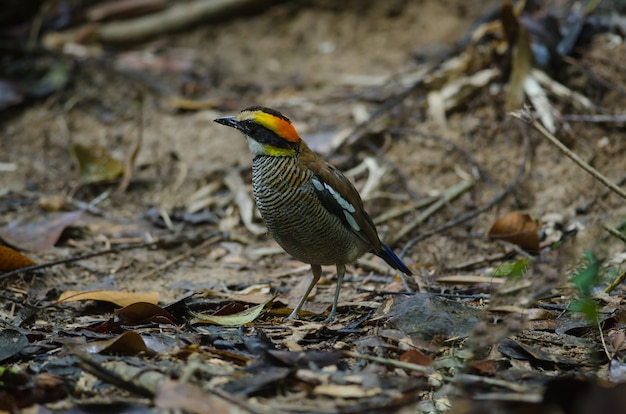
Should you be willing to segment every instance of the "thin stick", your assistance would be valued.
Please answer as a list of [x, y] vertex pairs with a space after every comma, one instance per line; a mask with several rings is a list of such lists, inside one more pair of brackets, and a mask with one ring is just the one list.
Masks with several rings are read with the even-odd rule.
[[412, 204], [401, 207], [395, 208], [387, 211], [378, 216], [373, 219], [374, 224], [378, 225], [385, 222], [408, 213], [430, 205], [438, 200], [438, 197], [434, 196], [424, 198]]
[[532, 126], [562, 152], [587, 172], [610, 189], [623, 198], [626, 199], [626, 192], [612, 182], [606, 177], [569, 149], [545, 128], [533, 117], [528, 109], [524, 109], [519, 111], [511, 112], [510, 115]]
[[[121, 245], [109, 249], [66, 258], [54, 261], [21, 268], [6, 273], [0, 274], [0, 280], [8, 278], [15, 275], [51, 267], [62, 264], [70, 263], [94, 257], [105, 255], [122, 251], [143, 248], [147, 248], [155, 246], [166, 246], [175, 243], [181, 244], [197, 238], [195, 237], [187, 237], [189, 238], [169, 239], [163, 239], [155, 241], [128, 245]], [[215, 234], [211, 234], [209, 240], [216, 236]]]
[[[389, 129], [390, 134], [410, 135], [419, 136], [444, 144], [448, 147], [452, 147], [455, 151], [461, 154], [471, 166], [472, 175], [477, 178], [480, 177], [487, 182], [491, 184], [491, 180], [485, 171], [483, 171], [479, 164], [469, 152], [454, 142], [439, 135], [428, 133], [421, 131], [417, 131], [406, 128]], [[427, 197], [416, 202], [416, 204], [407, 206], [389, 211], [374, 219], [374, 224], [379, 224], [387, 220], [394, 218], [407, 212], [425, 207], [437, 201], [438, 197]]]
[[609, 351], [604, 337], [604, 333], [603, 333], [601, 324], [599, 318], [597, 318], [596, 321], [601, 340], [603, 348], [607, 357], [609, 361], [613, 359], [614, 355], [611, 355]]
[[[423, 85], [424, 79], [420, 78], [418, 81], [385, 101], [378, 109], [373, 112], [367, 120], [355, 126], [347, 138], [342, 141], [328, 152], [328, 156], [334, 155], [344, 147], [354, 145], [364, 134], [373, 123], [388, 113], [395, 107], [400, 104], [417, 89]], [[431, 68], [424, 73], [428, 73], [432, 67]]]
[[87, 355], [86, 354], [76, 353], [76, 355], [79, 359], [78, 365], [82, 370], [91, 374], [101, 380], [118, 388], [128, 391], [146, 398], [155, 398], [155, 392], [143, 386], [127, 380], [113, 370], [108, 369], [97, 362]]
[[526, 393], [530, 390], [528, 387], [520, 385], [507, 381], [502, 380], [495, 378], [491, 378], [482, 376], [467, 374], [458, 374], [454, 376], [455, 383], [470, 384], [486, 384], [501, 387], [515, 392], [522, 393]]
[[[586, 214], [591, 207], [600, 200], [605, 198], [612, 191], [608, 188], [604, 188], [601, 194], [595, 197], [583, 205], [575, 208], [576, 214]], [[619, 186], [623, 186], [626, 181], [626, 175], [624, 175], [615, 183]]]
[[624, 271], [605, 288], [604, 293], [608, 294], [613, 290], [625, 280], [626, 280], [626, 271]]
[[626, 243], [626, 235], [625, 235], [616, 229], [605, 224], [603, 224], [603, 228], [610, 234], [620, 239], [622, 242]]
[[601, 123], [622, 123], [626, 122], [626, 115], [581, 115], [574, 114], [570, 115], [565, 115], [564, 119], [571, 122], [578, 122]]
[[412, 130], [407, 128], [391, 129], [390, 133], [396, 133], [411, 136], [420, 136], [443, 144], [447, 147], [451, 147], [455, 151], [459, 153], [471, 166], [471, 172], [473, 176], [477, 178], [479, 177], [489, 184], [493, 184], [491, 179], [478, 162], [469, 151], [449, 139], [437, 134], [429, 133], [419, 130]]
[[359, 353], [351, 351], [343, 351], [342, 353], [346, 356], [359, 359], [363, 359], [384, 364], [403, 369], [420, 372], [428, 375], [434, 371], [431, 367], [395, 360]]
[[498, 204], [512, 191], [516, 188], [527, 170], [529, 159], [530, 161], [530, 146], [528, 138], [525, 135], [524, 142], [524, 154], [522, 162], [519, 167], [517, 175], [514, 179], [501, 193], [496, 196], [486, 205], [477, 210], [471, 211], [430, 230], [421, 234], [407, 242], [400, 253], [399, 257], [402, 257], [415, 245], [419, 242], [433, 235], [454, 227], [475, 217], [489, 210], [493, 207]]
[[139, 277], [139, 279], [149, 278], [153, 276], [157, 273], [164, 270], [173, 265], [179, 262], [187, 259], [200, 253], [208, 247], [213, 244], [222, 240], [222, 234], [218, 234], [204, 241], [199, 245], [195, 247], [191, 250], [180, 255], [164, 263], [156, 268], [146, 272]]
[[137, 113], [137, 133], [131, 145], [125, 160], [123, 176], [117, 189], [118, 193], [124, 193], [128, 187], [133, 176], [133, 172], [136, 158], [142, 146], [144, 131], [144, 106], [145, 100], [144, 91], [140, 89], [137, 93], [138, 108]]
[[429, 208], [425, 210], [413, 221], [402, 228], [389, 242], [392, 247], [395, 244], [419, 225], [425, 221], [437, 211], [470, 189], [474, 185], [474, 181], [465, 180], [445, 190], [438, 201], [432, 204]]
[[153, 246], [160, 242], [152, 242], [150, 243], [142, 243], [138, 244], [117, 246], [109, 249], [66, 258], [31, 266], [25, 267], [11, 271], [7, 273], [0, 274], [0, 280], [22, 273], [30, 272], [56, 266], [62, 264], [70, 263], [90, 258], [122, 251]]

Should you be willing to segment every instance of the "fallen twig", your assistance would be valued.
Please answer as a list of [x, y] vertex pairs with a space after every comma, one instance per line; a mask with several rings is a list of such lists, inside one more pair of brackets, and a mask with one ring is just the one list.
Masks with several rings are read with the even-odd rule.
[[483, 170], [478, 162], [470, 152], [461, 146], [449, 139], [437, 134], [406, 128], [402, 128], [400, 129], [393, 129], [389, 131], [392, 133], [396, 133], [406, 135], [420, 136], [443, 144], [447, 147], [451, 147], [455, 151], [462, 155], [471, 166], [471, 173], [476, 178], [480, 178], [489, 184], [493, 183], [491, 179], [485, 171]]
[[144, 129], [144, 107], [145, 95], [143, 90], [139, 90], [137, 98], [139, 107], [137, 113], [137, 125], [138, 131], [131, 145], [125, 160], [123, 176], [118, 187], [118, 192], [122, 193], [125, 192], [132, 179], [135, 162], [137, 156], [142, 146]]
[[367, 120], [357, 125], [348, 136], [328, 151], [328, 156], [332, 156], [338, 152], [342, 147], [354, 145], [362, 136], [365, 131], [377, 120], [401, 103], [416, 90], [424, 84], [426, 74], [430, 73], [432, 69], [438, 66], [442, 62], [440, 62], [423, 71], [424, 75], [420, 77], [411, 85], [395, 95], [386, 100], [382, 106], [371, 114]]
[[109, 23], [96, 28], [95, 35], [99, 41], [117, 43], [138, 41], [162, 33], [182, 29], [205, 20], [242, 10], [257, 10], [264, 6], [274, 2], [267, 0], [263, 1], [253, 0], [196, 0], [189, 2], [181, 2], [175, 4], [164, 11], [134, 19]]
[[421, 213], [418, 217], [398, 231], [395, 236], [390, 239], [389, 244], [392, 246], [400, 240], [414, 229], [425, 221], [437, 211], [447, 204], [467, 191], [474, 185], [474, 181], [469, 180], [465, 180], [445, 190], [438, 201], [434, 203], [428, 208]]
[[[168, 246], [174, 244], [181, 244], [198, 239], [197, 234], [192, 237], [178, 237], [128, 245], [121, 245], [108, 249], [76, 256], [69, 257], [50, 262], [40, 264], [21, 268], [6, 273], [0, 274], [0, 280], [5, 279], [18, 274], [25, 273], [52, 267], [62, 264], [70, 263], [94, 257], [115, 253], [122, 251], [135, 249]], [[218, 235], [221, 237], [221, 232], [212, 232], [207, 240], [211, 240]]]
[[434, 369], [428, 366], [424, 366], [412, 363], [405, 362], [386, 358], [364, 354], [359, 353], [351, 351], [342, 351], [343, 355], [354, 358], [367, 360], [380, 363], [391, 366], [403, 369], [420, 372], [428, 375], [434, 372]]
[[85, 13], [86, 17], [89, 21], [102, 21], [107, 20], [122, 19], [163, 10], [167, 5], [166, 0], [134, 0], [132, 1], [106, 1], [95, 5], [89, 8]]
[[387, 221], [391, 220], [408, 213], [419, 209], [435, 203], [439, 198], [435, 196], [432, 196], [421, 199], [415, 203], [401, 207], [393, 208], [386, 211], [373, 219], [374, 224], [378, 225]]
[[607, 225], [603, 225], [603, 228], [610, 234], [618, 238], [623, 242], [626, 243], [626, 235], [625, 235], [616, 229]]
[[[610, 188], [605, 188], [600, 195], [597, 196], [583, 205], [576, 207], [575, 210], [577, 214], [586, 214], [590, 208], [600, 200], [604, 199], [609, 194], [612, 192]], [[624, 175], [617, 181], [616, 185], [621, 186], [626, 182], [626, 175]]]
[[[90, 355], [82, 354], [76, 354], [79, 359], [78, 365], [83, 370], [90, 373], [100, 380], [119, 388], [150, 399], [156, 399], [157, 406], [159, 402], [159, 397], [163, 397], [161, 388], [170, 380], [168, 374], [156, 369], [135, 366], [121, 361], [108, 367], [94, 360]], [[225, 400], [230, 404], [241, 409], [235, 412], [269, 413], [264, 407], [257, 407], [236, 396], [217, 388], [202, 388], [208, 397], [212, 394]], [[187, 411], [180, 408], [186, 408], [183, 400], [173, 402], [173, 407], [180, 409], [174, 411]], [[208, 405], [209, 399], [201, 400], [207, 410], [192, 412], [212, 412]], [[186, 383], [189, 373], [178, 383], [182, 384]], [[200, 369], [200, 364], [191, 367], [193, 371]]]
[[[623, 282], [626, 278], [626, 270], [619, 275], [605, 288], [604, 293], [608, 294], [612, 291]], [[603, 225], [603, 228], [612, 235], [618, 238], [623, 242], [626, 243], [626, 236], [622, 233], [616, 229], [607, 225]]]
[[155, 394], [153, 390], [147, 388], [135, 381], [125, 379], [115, 371], [106, 368], [85, 354], [80, 354], [76, 354], [79, 359], [78, 366], [84, 371], [93, 375], [104, 382], [146, 398], [154, 398]]
[[528, 109], [524, 109], [519, 111], [511, 112], [510, 115], [532, 126], [562, 152], [587, 172], [603, 184], [621, 197], [626, 199], [626, 192], [612, 182], [606, 177], [568, 148], [545, 128], [533, 117]]
[[566, 121], [575, 122], [580, 122], [603, 123], [626, 123], [626, 115], [583, 115], [574, 114], [570, 115], [565, 115], [564, 118]]
[[455, 383], [470, 384], [486, 384], [508, 389], [515, 392], [520, 393], [528, 393], [530, 389], [526, 386], [519, 385], [515, 383], [495, 378], [491, 378], [484, 376], [475, 375], [467, 374], [458, 374], [454, 376]]
[[141, 279], [146, 279], [151, 277], [160, 271], [164, 270], [173, 265], [179, 262], [188, 258], [196, 255], [200, 253], [208, 247], [213, 244], [222, 240], [222, 234], [217, 234], [203, 242], [189, 251], [179, 255], [172, 259], [164, 263], [156, 268], [146, 272], [138, 277]]
[[518, 169], [518, 173], [512, 182], [504, 188], [504, 190], [495, 197], [487, 204], [481, 208], [467, 213], [460, 216], [428, 231], [423, 233], [407, 242], [400, 253], [400, 257], [404, 256], [409, 249], [419, 242], [433, 235], [454, 227], [479, 215], [489, 210], [499, 203], [514, 189], [518, 186], [527, 169], [527, 165], [530, 159], [530, 146], [528, 137], [524, 136], [524, 150], [523, 159]]
[[626, 272], [623, 272], [617, 277], [604, 289], [604, 293], [608, 294], [612, 292], [615, 288], [622, 284], [626, 278]]

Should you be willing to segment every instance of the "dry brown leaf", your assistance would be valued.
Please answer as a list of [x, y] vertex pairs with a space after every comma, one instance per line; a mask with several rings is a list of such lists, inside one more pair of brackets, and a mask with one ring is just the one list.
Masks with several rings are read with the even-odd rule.
[[70, 290], [62, 293], [57, 302], [58, 303], [73, 301], [93, 300], [109, 302], [124, 307], [137, 302], [145, 302], [153, 304], [157, 304], [159, 300], [159, 292], [136, 292], [114, 291], [105, 290], [87, 291], [76, 291]]
[[488, 233], [488, 237], [512, 243], [529, 252], [538, 252], [540, 248], [538, 231], [536, 223], [532, 219], [529, 214], [516, 211], [501, 217], [495, 221]]
[[209, 394], [196, 385], [168, 380], [158, 384], [155, 393], [155, 397], [154, 404], [161, 409], [177, 410], [197, 414], [232, 414], [247, 413], [248, 411], [214, 394]]
[[9, 271], [19, 269], [25, 267], [31, 266], [37, 264], [29, 258], [14, 250], [8, 247], [4, 246], [0, 246], [0, 271]]
[[327, 384], [315, 386], [313, 393], [316, 395], [322, 395], [340, 398], [362, 398], [375, 396], [381, 393], [381, 389], [377, 387], [371, 388], [365, 388], [359, 385], [349, 385]]
[[403, 353], [400, 357], [400, 361], [425, 366], [429, 366], [432, 361], [432, 357], [429, 356], [416, 349], [409, 349]]
[[136, 355], [140, 353], [154, 354], [154, 352], [147, 347], [143, 339], [139, 333], [132, 331], [127, 331], [110, 339], [93, 341], [79, 346], [77, 348], [90, 354], [101, 353], [132, 355]]
[[148, 323], [171, 324], [175, 324], [176, 318], [169, 312], [155, 304], [144, 302], [136, 302], [115, 311], [115, 322], [121, 325], [136, 325]]

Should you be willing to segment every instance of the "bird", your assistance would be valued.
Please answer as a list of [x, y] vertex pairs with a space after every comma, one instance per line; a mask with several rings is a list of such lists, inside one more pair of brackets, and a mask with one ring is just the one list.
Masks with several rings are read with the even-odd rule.
[[253, 156], [252, 165], [252, 188], [255, 201], [264, 222], [276, 242], [291, 256], [311, 266], [312, 278], [303, 296], [286, 319], [297, 319], [300, 311], [322, 274], [322, 265], [335, 265], [337, 272], [337, 284], [331, 311], [326, 321], [332, 321], [335, 317], [341, 288], [347, 265], [353, 263], [364, 254], [370, 252], [380, 257], [393, 268], [409, 276], [413, 273], [394, 252], [381, 241], [373, 222], [364, 209], [363, 202], [355, 186], [339, 170], [316, 154], [299, 135], [289, 118], [276, 110], [259, 106], [254, 106], [241, 110], [237, 115], [217, 118], [215, 122], [236, 129], [242, 133]]

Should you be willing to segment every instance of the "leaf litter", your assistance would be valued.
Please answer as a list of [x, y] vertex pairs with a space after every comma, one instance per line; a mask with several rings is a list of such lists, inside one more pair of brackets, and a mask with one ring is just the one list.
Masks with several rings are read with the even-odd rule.
[[[506, 112], [530, 105], [531, 118], [596, 169], [608, 175], [602, 183], [621, 182], [614, 172], [623, 170], [621, 129], [624, 95], [620, 59], [606, 60], [606, 54], [625, 56], [619, 30], [610, 30], [608, 12], [597, 2], [587, 2], [582, 10], [543, 7], [535, 2], [504, 2], [467, 32], [457, 46], [442, 53], [418, 49], [412, 21], [420, 22], [421, 46], [433, 41], [429, 33], [454, 33], [447, 43], [461, 38], [460, 21], [467, 26], [483, 11], [480, 6], [465, 9], [452, 23], [419, 16], [451, 15], [434, 1], [415, 4], [368, 3], [356, 25], [350, 6], [333, 6], [320, 2], [297, 6], [276, 5], [243, 22], [237, 19], [159, 39], [152, 62], [145, 54], [112, 53], [112, 66], [95, 64], [104, 43], [88, 44], [75, 32], [43, 31], [43, 45], [63, 45], [67, 54], [84, 58], [58, 82], [39, 90], [40, 75], [31, 86], [49, 101], [28, 103], [5, 129], [12, 167], [1, 172], [2, 240], [17, 249], [8, 260], [29, 249], [29, 261], [4, 268], [0, 391], [5, 411], [26, 407], [81, 410], [94, 405], [109, 411], [154, 407], [199, 412], [491, 412], [559, 409], [563, 412], [619, 411], [625, 405], [620, 382], [624, 380], [623, 243], [609, 235], [622, 233], [623, 201]], [[328, 325], [317, 322], [328, 312], [334, 288], [333, 268], [328, 266], [300, 321], [283, 322], [307, 267], [288, 258], [266, 234], [250, 197], [249, 157], [243, 143], [212, 129], [210, 119], [258, 103], [285, 109], [305, 137], [320, 138], [320, 151], [354, 179], [383, 237], [401, 253], [419, 276], [403, 281], [373, 257], [363, 257], [346, 277], [337, 319]], [[67, 159], [71, 144], [98, 150], [101, 156], [89, 156], [106, 171], [81, 163], [78, 172]], [[537, 31], [547, 15], [560, 17], [561, 31]], [[32, 212], [36, 224], [26, 245], [17, 238]], [[77, 205], [81, 218], [61, 223], [53, 217]], [[250, 33], [259, 33], [256, 50], [236, 47], [249, 41]], [[376, 46], [387, 53], [386, 59], [365, 61]], [[156, 1], [138, 14], [169, 11]], [[284, 53], [293, 38], [303, 41], [287, 59]], [[197, 50], [199, 38], [213, 40], [211, 50]], [[415, 59], [385, 46], [391, 40]], [[112, 29], [95, 20], [96, 34]], [[7, 97], [2, 105], [17, 105], [24, 100]], [[363, 50], [353, 36], [370, 39]], [[33, 161], [33, 153], [47, 158], [45, 165]], [[373, 21], [382, 26], [381, 36], [370, 28]], [[128, 154], [125, 164], [109, 154]], [[59, 301], [63, 293], [81, 301]], [[158, 292], [148, 302], [141, 292]], [[332, 59], [336, 47], [343, 58]]]

